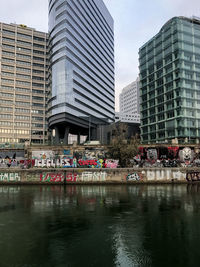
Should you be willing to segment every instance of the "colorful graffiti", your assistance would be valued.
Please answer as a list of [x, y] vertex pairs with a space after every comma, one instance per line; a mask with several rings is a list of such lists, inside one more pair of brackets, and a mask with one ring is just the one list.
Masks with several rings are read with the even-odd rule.
[[0, 181], [15, 182], [17, 182], [21, 180], [19, 173], [0, 173]]
[[81, 174], [75, 173], [66, 173], [66, 178], [65, 175], [63, 172], [56, 173], [46, 172], [41, 174], [40, 175], [40, 182], [61, 182], [63, 183], [64, 181], [69, 182], [78, 182], [85, 181], [83, 182], [92, 181], [105, 181], [107, 176], [107, 173], [105, 172], [82, 172]]
[[105, 163], [103, 159], [98, 159], [100, 160], [95, 159], [85, 160], [80, 159], [79, 158], [78, 163], [80, 167], [93, 168], [101, 168], [105, 167]]
[[187, 165], [191, 163], [194, 159], [194, 155], [195, 155], [194, 151], [190, 148], [188, 147], [187, 147], [183, 148], [183, 149], [179, 151], [179, 155], [180, 161], [186, 164]]
[[102, 158], [101, 159], [105, 158], [105, 151], [103, 149], [99, 148], [92, 148], [88, 149], [89, 148], [85, 149], [86, 150], [82, 152], [82, 157], [80, 158], [85, 159], [98, 159]]
[[[64, 173], [42, 173], [40, 176], [40, 181], [43, 182], [64, 182], [65, 178], [65, 177]], [[75, 173], [66, 173], [66, 182], [75, 182], [77, 179], [78, 175]]]
[[193, 148], [195, 147], [173, 146], [165, 146], [159, 145], [161, 146], [153, 147], [138, 147], [139, 153], [134, 159], [134, 165], [138, 165], [140, 167], [151, 167], [149, 166], [158, 167], [178, 167], [197, 166], [197, 168], [200, 164], [199, 160], [200, 158], [200, 151], [198, 147]]
[[117, 168], [119, 163], [119, 160], [110, 159], [106, 159], [105, 162], [106, 169], [107, 168]]
[[0, 168], [5, 168], [9, 167], [13, 168], [16, 167], [20, 168], [25, 169], [33, 167], [38, 168], [117, 168], [118, 166], [118, 160], [114, 160], [110, 159], [109, 160], [99, 159], [95, 159], [85, 160], [81, 159], [77, 160], [77, 158], [70, 158], [66, 156], [65, 156], [61, 158], [50, 159], [46, 158], [47, 159], [41, 159], [23, 160], [17, 161], [14, 159], [6, 158], [8, 159], [1, 159], [0, 162]]
[[72, 149], [66, 149], [59, 151], [53, 151], [49, 150], [43, 151], [33, 151], [32, 153], [32, 157], [35, 161], [34, 167], [38, 167], [57, 168], [116, 168], [118, 165], [118, 160], [109, 159], [105, 159], [105, 152], [103, 148], [94, 148], [88, 149], [88, 148], [83, 151], [75, 151]]
[[8, 158], [4, 159], [0, 159], [0, 168], [20, 168], [24, 169], [25, 168], [29, 168], [35, 165], [35, 160], [19, 160]]
[[35, 159], [33, 164], [32, 166], [39, 168], [45, 168], [43, 167], [50, 168], [117, 168], [118, 164], [118, 160], [114, 160], [110, 159], [109, 160], [97, 159], [93, 159], [85, 160], [81, 159], [77, 160], [74, 156], [74, 158], [69, 158], [65, 157], [61, 159]]
[[193, 182], [198, 181], [200, 181], [200, 172], [192, 171], [191, 172], [187, 172], [186, 175], [186, 180], [189, 181]]
[[126, 177], [126, 181], [139, 181], [141, 178], [141, 174], [134, 172], [135, 173], [128, 174]]

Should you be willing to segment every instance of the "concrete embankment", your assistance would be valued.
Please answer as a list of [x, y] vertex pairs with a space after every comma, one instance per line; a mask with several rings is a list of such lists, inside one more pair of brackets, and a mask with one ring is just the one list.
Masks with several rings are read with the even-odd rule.
[[184, 183], [192, 181], [200, 180], [200, 168], [121, 168], [113, 169], [77, 168], [36, 168], [28, 169], [9, 168], [5, 169], [0, 169], [0, 184], [116, 184], [139, 183]]

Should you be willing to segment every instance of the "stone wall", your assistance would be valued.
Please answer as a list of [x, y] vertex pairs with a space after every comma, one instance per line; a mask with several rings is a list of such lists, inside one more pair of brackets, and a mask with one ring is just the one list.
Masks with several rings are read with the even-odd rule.
[[134, 169], [130, 168], [116, 169], [81, 169], [71, 168], [65, 169], [61, 168], [59, 169], [51, 168], [29, 169], [22, 170], [18, 169], [10, 168], [8, 169], [0, 169], [0, 183], [35, 183], [44, 184], [55, 183], [68, 184], [75, 183], [73, 184], [86, 183], [158, 183], [187, 182], [188, 178], [192, 180], [200, 180], [200, 168], [195, 169], [183, 168], [160, 168]]

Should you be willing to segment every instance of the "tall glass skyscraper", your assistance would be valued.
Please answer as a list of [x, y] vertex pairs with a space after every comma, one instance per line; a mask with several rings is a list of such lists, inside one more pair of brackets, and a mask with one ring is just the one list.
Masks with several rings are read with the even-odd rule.
[[187, 142], [199, 142], [200, 136], [200, 19], [195, 17], [191, 18], [181, 17], [175, 17], [170, 20], [161, 28], [160, 32], [140, 48], [139, 55], [140, 64], [141, 100], [141, 135], [143, 143], [156, 143], [171, 142], [171, 140], [176, 138], [179, 143]]
[[89, 135], [90, 138], [96, 138], [96, 130], [98, 125], [107, 124], [114, 121], [114, 45], [113, 20], [102, 0], [49, 0], [49, 23], [50, 45], [50, 61], [52, 94], [49, 103], [49, 127], [55, 130], [56, 142], [63, 140], [63, 144], [67, 144], [68, 137], [68, 133], [80, 135]]

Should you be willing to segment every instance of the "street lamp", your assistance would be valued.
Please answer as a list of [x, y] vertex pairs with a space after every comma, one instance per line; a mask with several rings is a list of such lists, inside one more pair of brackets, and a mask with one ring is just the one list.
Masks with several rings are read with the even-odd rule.
[[89, 141], [90, 143], [90, 138], [91, 132], [90, 134], [91, 121], [91, 115], [89, 115]]

